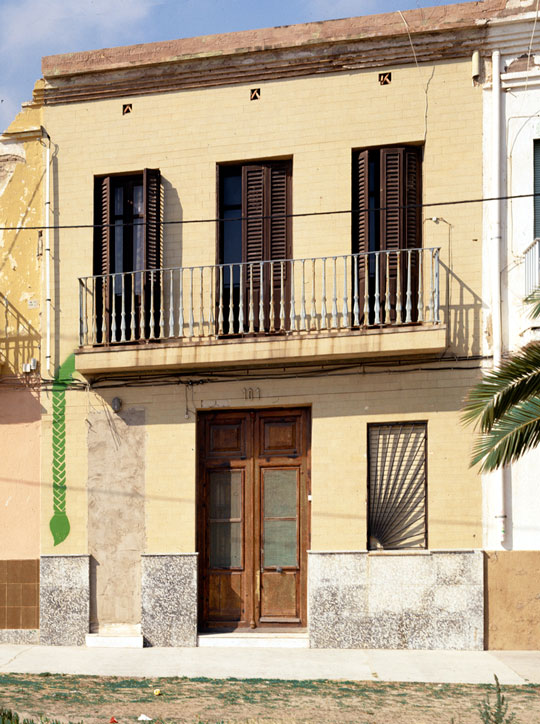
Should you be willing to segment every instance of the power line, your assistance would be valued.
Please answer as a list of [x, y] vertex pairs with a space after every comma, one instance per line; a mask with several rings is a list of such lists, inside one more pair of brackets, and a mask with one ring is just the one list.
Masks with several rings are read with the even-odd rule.
[[[246, 383], [252, 381], [299, 379], [321, 376], [329, 377], [418, 372], [478, 370], [481, 362], [491, 360], [491, 356], [479, 355], [452, 356], [435, 359], [426, 357], [410, 361], [399, 361], [390, 366], [377, 360], [361, 362], [348, 362], [310, 366], [286, 366], [275, 369], [268, 368], [263, 372], [259, 370], [235, 370], [215, 372], [199, 372], [192, 370], [185, 372], [172, 372], [159, 375], [136, 373], [116, 376], [110, 375], [98, 376], [90, 382], [82, 380], [73, 380], [65, 384], [66, 389], [74, 391], [97, 391], [108, 389], [168, 386], [179, 386], [194, 387], [202, 384], [232, 382]], [[31, 384], [21, 384], [20, 379], [14, 378], [0, 378], [0, 386], [51, 390], [57, 380], [44, 378], [34, 379]], [[420, 366], [426, 364], [433, 365], [428, 367]]]
[[[394, 206], [324, 211], [306, 212], [286, 214], [274, 214], [257, 216], [256, 219], [277, 219], [315, 217], [323, 216], [368, 213], [451, 206], [518, 199], [532, 198], [540, 196], [540, 192], [525, 194], [519, 194], [458, 200]], [[156, 222], [136, 221], [138, 222], [128, 222], [105, 224], [98, 224], [46, 225], [6, 227], [0, 227], [0, 231], [58, 230], [79, 229], [93, 229], [114, 228], [130, 226], [136, 226], [157, 225]], [[247, 217], [239, 216], [232, 218], [212, 218], [160, 221], [159, 226], [235, 222], [242, 221], [255, 218], [253, 216]]]

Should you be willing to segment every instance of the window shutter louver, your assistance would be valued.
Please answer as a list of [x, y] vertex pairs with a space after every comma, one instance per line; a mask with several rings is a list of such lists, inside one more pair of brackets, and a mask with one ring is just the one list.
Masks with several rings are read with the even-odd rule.
[[[421, 199], [420, 149], [408, 147], [405, 151], [405, 207], [405, 235], [403, 248], [410, 249], [421, 249], [421, 214], [419, 206]], [[407, 262], [411, 267], [411, 288], [412, 321], [416, 323], [418, 316], [417, 308], [418, 304], [419, 274], [419, 252], [413, 250], [408, 256]], [[402, 288], [404, 289], [407, 281], [405, 264], [404, 267]]]
[[406, 208], [405, 237], [403, 248], [412, 249], [420, 248], [420, 220], [419, 205], [421, 202], [421, 189], [420, 166], [419, 151], [414, 148], [405, 149], [405, 204]]
[[270, 219], [270, 241], [269, 258], [275, 260], [288, 259], [287, 238], [288, 240], [287, 228], [289, 221], [287, 217], [288, 209], [288, 181], [289, 175], [287, 166], [276, 165], [270, 167], [269, 171], [270, 181], [270, 191], [269, 195], [270, 207], [269, 211]]
[[161, 221], [161, 179], [159, 169], [144, 169], [143, 174], [143, 186], [145, 231], [144, 235], [145, 241], [145, 265], [147, 269], [159, 269], [162, 265], [162, 244]]
[[365, 150], [357, 154], [356, 184], [353, 202], [353, 209], [357, 208], [357, 212], [353, 214], [353, 219], [355, 238], [355, 252], [359, 254], [358, 261], [358, 288], [359, 306], [362, 311], [362, 317], [361, 322], [368, 323], [363, 318], [364, 303], [366, 279], [367, 259], [365, 255], [369, 250], [369, 214], [367, 210], [369, 205], [369, 152]]
[[[245, 262], [252, 263], [259, 262], [264, 259], [264, 171], [261, 165], [250, 165], [242, 167], [242, 205], [243, 229], [242, 240], [243, 246], [242, 257]], [[254, 283], [259, 284], [260, 276], [260, 269], [255, 265], [252, 269]]]
[[106, 177], [101, 180], [100, 196], [100, 224], [102, 225], [100, 231], [100, 269], [99, 274], [108, 274], [110, 270], [111, 238], [111, 181], [110, 177]]
[[399, 263], [399, 250], [403, 248], [404, 240], [404, 199], [403, 174], [404, 152], [402, 148], [381, 149], [381, 167], [380, 171], [381, 185], [380, 199], [381, 203], [381, 250], [396, 252], [380, 256], [380, 278], [381, 294], [383, 298], [388, 288], [393, 308], [390, 314], [391, 319], [385, 322], [395, 321], [395, 302], [397, 298], [397, 282]]
[[[403, 149], [397, 148], [381, 149], [381, 191], [380, 195], [381, 203], [381, 249], [392, 251], [402, 249], [403, 239], [403, 208], [403, 190], [401, 180], [403, 176], [402, 170], [403, 160]], [[391, 255], [396, 268], [395, 255]]]
[[[287, 215], [290, 213], [290, 188], [291, 168], [290, 163], [272, 163], [267, 167], [268, 209], [269, 221], [266, 257], [274, 261], [287, 260], [291, 255], [289, 244], [290, 235], [289, 231], [290, 219]], [[268, 285], [274, 284], [274, 309], [269, 312], [274, 315], [274, 326], [279, 329], [280, 311], [281, 300], [286, 310], [289, 300], [287, 279], [288, 275], [287, 264], [275, 263], [273, 267], [273, 279], [268, 279]], [[283, 279], [283, 301], [281, 297], [282, 292], [281, 287]]]

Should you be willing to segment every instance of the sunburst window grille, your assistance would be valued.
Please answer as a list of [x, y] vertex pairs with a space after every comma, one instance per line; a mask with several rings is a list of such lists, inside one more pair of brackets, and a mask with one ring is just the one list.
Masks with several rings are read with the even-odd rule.
[[368, 425], [369, 478], [368, 483], [368, 549], [426, 548], [426, 449], [427, 427], [425, 423], [395, 423], [397, 424]]

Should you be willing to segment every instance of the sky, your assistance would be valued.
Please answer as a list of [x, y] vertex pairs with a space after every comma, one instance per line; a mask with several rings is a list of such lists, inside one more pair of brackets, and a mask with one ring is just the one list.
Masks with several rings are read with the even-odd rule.
[[0, 129], [5, 129], [20, 109], [21, 103], [31, 99], [33, 85], [41, 75], [41, 57], [45, 55], [211, 34], [410, 9], [418, 7], [448, 4], [448, 0], [46, 0], [0, 0]]

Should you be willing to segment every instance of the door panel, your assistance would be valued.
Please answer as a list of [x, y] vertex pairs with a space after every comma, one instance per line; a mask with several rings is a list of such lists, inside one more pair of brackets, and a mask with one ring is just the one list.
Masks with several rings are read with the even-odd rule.
[[239, 456], [246, 456], [246, 451], [245, 447], [246, 439], [246, 420], [241, 418], [237, 420], [233, 419], [226, 419], [221, 422], [218, 420], [212, 422], [209, 426], [209, 435], [208, 446], [206, 452], [206, 457]]
[[200, 553], [200, 619], [203, 628], [244, 627], [254, 628], [260, 625], [305, 625], [306, 609], [306, 573], [308, 540], [309, 438], [309, 410], [274, 410], [199, 414], [198, 549]]
[[261, 418], [262, 429], [261, 432], [261, 455], [284, 455], [297, 454], [298, 442], [300, 431], [300, 419], [293, 417], [292, 418], [270, 419]]

